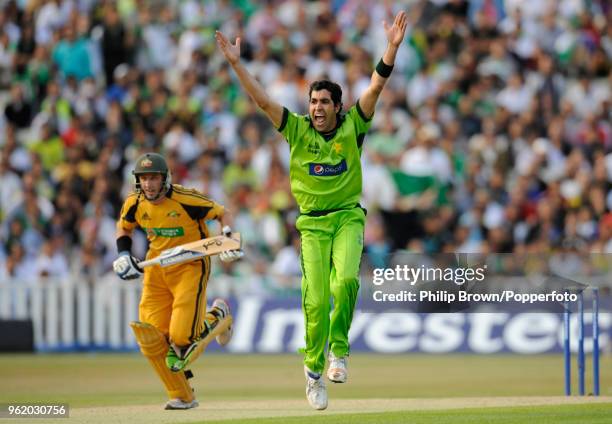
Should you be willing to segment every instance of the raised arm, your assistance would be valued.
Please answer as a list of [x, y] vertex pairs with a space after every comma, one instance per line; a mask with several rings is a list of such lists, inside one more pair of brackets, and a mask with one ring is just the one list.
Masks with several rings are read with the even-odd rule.
[[387, 22], [383, 22], [388, 41], [387, 47], [381, 59], [372, 75], [370, 84], [358, 101], [359, 106], [366, 117], [371, 118], [374, 113], [376, 103], [381, 92], [387, 80], [391, 73], [395, 60], [397, 51], [403, 40], [407, 25], [407, 16], [405, 12], [401, 10], [395, 17], [393, 25], [389, 26]]
[[257, 80], [247, 70], [240, 60], [240, 38], [236, 38], [235, 44], [231, 44], [221, 32], [217, 31], [215, 37], [218, 45], [226, 59], [234, 70], [242, 86], [257, 105], [261, 108], [271, 121], [275, 128], [279, 128], [281, 124], [283, 113], [283, 107], [279, 104], [271, 99]]

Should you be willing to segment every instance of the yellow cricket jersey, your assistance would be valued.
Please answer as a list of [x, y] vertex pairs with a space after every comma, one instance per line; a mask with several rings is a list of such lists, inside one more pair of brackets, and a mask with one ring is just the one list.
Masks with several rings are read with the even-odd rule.
[[133, 193], [127, 197], [122, 207], [119, 220], [117, 224], [118, 228], [131, 231], [138, 226], [145, 230], [150, 244], [149, 251], [159, 251], [193, 241], [208, 237], [209, 233], [205, 221], [223, 216], [225, 208], [194, 189], [189, 189], [177, 184], [173, 184], [161, 203], [154, 204], [147, 200], [143, 194]]

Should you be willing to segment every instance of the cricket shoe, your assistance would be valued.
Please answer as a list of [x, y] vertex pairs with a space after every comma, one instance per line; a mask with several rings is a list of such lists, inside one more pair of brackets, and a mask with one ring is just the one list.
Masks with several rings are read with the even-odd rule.
[[304, 372], [307, 380], [306, 391], [307, 399], [311, 407], [317, 410], [323, 410], [327, 408], [328, 404], [328, 398], [326, 386], [321, 374], [310, 371], [305, 365], [304, 368]]
[[189, 402], [184, 401], [179, 398], [173, 398], [168, 401], [165, 406], [165, 410], [185, 410], [194, 408], [200, 405], [195, 398]]
[[337, 357], [330, 351], [328, 359], [329, 359], [329, 365], [327, 373], [327, 376], [330, 381], [334, 383], [345, 383], [348, 377], [347, 364], [347, 357]]
[[[214, 299], [212, 306], [213, 310], [215, 308], [220, 311], [222, 316], [219, 317], [219, 321], [232, 315], [228, 304], [222, 299]], [[233, 333], [233, 327], [234, 326], [230, 325], [227, 330], [217, 336], [216, 339], [219, 345], [223, 346], [227, 345], [230, 341], [232, 337]]]

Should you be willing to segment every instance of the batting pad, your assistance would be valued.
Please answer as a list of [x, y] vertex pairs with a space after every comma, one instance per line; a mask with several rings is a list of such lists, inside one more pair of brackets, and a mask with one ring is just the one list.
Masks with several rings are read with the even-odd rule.
[[130, 324], [141, 351], [148, 360], [164, 384], [168, 395], [170, 399], [178, 398], [186, 402], [191, 402], [194, 398], [193, 391], [189, 384], [183, 371], [175, 373], [170, 371], [167, 367], [165, 362], [165, 358], [169, 348], [169, 345], [164, 335], [156, 328], [150, 324], [137, 321], [130, 322]]

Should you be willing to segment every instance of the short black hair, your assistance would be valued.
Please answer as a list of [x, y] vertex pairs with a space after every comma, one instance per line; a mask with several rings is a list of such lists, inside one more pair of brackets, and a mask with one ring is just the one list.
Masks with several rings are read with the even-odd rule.
[[334, 104], [335, 105], [339, 105], [342, 110], [342, 89], [339, 84], [333, 82], [328, 80], [319, 80], [314, 82], [310, 85], [309, 92], [309, 100], [313, 91], [328, 90], [331, 94], [331, 98]]

